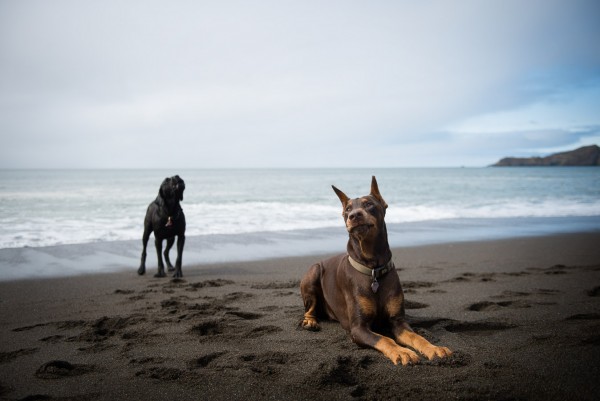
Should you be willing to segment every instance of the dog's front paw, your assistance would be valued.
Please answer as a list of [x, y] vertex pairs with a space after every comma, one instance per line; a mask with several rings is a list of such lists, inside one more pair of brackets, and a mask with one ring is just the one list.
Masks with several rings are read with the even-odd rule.
[[400, 362], [404, 366], [411, 364], [415, 364], [419, 362], [420, 358], [415, 352], [407, 348], [397, 346], [391, 350], [386, 353], [386, 355], [396, 366]]
[[449, 348], [432, 345], [423, 350], [423, 354], [430, 360], [432, 360], [436, 357], [443, 358], [448, 357], [452, 355], [452, 351]]
[[160, 271], [154, 275], [155, 278], [159, 278], [166, 277], [166, 273], [164, 271]]
[[145, 270], [146, 270], [144, 266], [140, 266], [142, 267], [139, 267], [138, 272], [137, 270], [138, 275], [143, 275], [145, 274]]

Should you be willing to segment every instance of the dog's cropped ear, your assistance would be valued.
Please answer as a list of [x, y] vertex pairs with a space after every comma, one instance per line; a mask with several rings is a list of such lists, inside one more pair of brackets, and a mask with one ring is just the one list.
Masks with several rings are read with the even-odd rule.
[[387, 204], [380, 193], [379, 190], [377, 182], [375, 176], [372, 176], [371, 189], [371, 190], [370, 194], [374, 197], [381, 203], [383, 207], [387, 209], [388, 205]]
[[166, 178], [165, 178], [161, 184], [160, 188], [159, 189], [159, 196], [163, 199], [167, 198], [166, 197], [166, 195], [163, 190], [163, 189], [167, 184], [170, 180], [170, 178], [168, 177]]
[[175, 187], [177, 192], [179, 196], [179, 200], [183, 202], [183, 193], [185, 189], [185, 183], [183, 179], [178, 175], [176, 175], [170, 178], [175, 183]]
[[343, 208], [345, 208], [349, 200], [350, 200], [347, 195], [340, 190], [334, 186], [332, 184], [332, 187], [334, 191], [340, 200], [342, 204]]

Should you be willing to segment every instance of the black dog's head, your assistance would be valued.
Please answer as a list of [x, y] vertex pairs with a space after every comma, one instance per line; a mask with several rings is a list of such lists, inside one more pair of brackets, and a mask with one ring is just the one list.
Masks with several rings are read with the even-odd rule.
[[177, 174], [176, 176], [170, 177], [165, 178], [162, 183], [159, 190], [159, 196], [168, 206], [172, 206], [178, 203], [183, 200], [183, 193], [185, 189], [185, 182]]
[[340, 190], [333, 185], [332, 187], [342, 203], [343, 209], [342, 215], [343, 215], [347, 230], [352, 236], [363, 238], [382, 232], [384, 228], [384, 222], [385, 212], [388, 205], [380, 194], [375, 176], [372, 179], [370, 194], [356, 199], [351, 199]]

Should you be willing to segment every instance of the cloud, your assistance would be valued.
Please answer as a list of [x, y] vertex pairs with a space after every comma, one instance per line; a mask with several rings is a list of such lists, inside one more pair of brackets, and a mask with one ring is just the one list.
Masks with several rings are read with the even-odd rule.
[[504, 132], [500, 132], [479, 134], [456, 134], [454, 139], [459, 142], [483, 149], [485, 145], [494, 151], [516, 151], [520, 153], [529, 151], [530, 152], [537, 148], [557, 148], [567, 146], [571, 146], [584, 138], [600, 135], [600, 126], [593, 127], [586, 127], [574, 130], [560, 129], [546, 129]]
[[[536, 130], [532, 126], [510, 126], [522, 118], [509, 113], [577, 94], [599, 78], [600, 62], [598, 8], [595, 2], [534, 1], [384, 2], [316, 2], [268, 1], [255, 4], [244, 2], [148, 2], [8, 1], [0, 3], [0, 134], [9, 146], [0, 151], [0, 167], [47, 166], [98, 167], [150, 167], [158, 163], [175, 162], [189, 167], [233, 166], [394, 165], [399, 159], [422, 165], [441, 163], [442, 149], [452, 149], [458, 155], [445, 161], [454, 163], [462, 155], [465, 164], [474, 161], [472, 147], [481, 142], [450, 133]], [[560, 131], [600, 122], [588, 119], [575, 123], [562, 120], [547, 129]], [[168, 146], [179, 146], [180, 158], [164, 159]], [[439, 146], [441, 155], [429, 156], [432, 146]], [[498, 124], [498, 113], [507, 115], [506, 124]], [[538, 147], [550, 141], [539, 138]]]

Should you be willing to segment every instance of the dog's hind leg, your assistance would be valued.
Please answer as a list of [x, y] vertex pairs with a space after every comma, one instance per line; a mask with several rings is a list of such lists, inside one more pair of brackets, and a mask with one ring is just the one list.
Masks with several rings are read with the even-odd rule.
[[145, 227], [142, 240], [143, 248], [141, 256], [141, 260], [140, 265], [138, 269], [138, 274], [140, 275], [144, 275], [146, 270], [145, 264], [146, 260], [147, 252], [147, 244], [152, 231], [150, 228], [150, 230], [146, 228]]
[[322, 267], [320, 263], [316, 263], [310, 267], [300, 283], [300, 287], [305, 309], [304, 317], [300, 324], [301, 327], [308, 330], [314, 331], [321, 330], [317, 320], [318, 310], [324, 306], [320, 305], [323, 300], [321, 281], [321, 271]]
[[175, 272], [173, 276], [173, 277], [178, 278], [179, 278], [183, 277], [182, 270], [182, 257], [185, 241], [185, 235], [181, 234], [183, 235], [178, 235], [177, 240], [177, 257], [175, 265]]
[[156, 277], [165, 277], [166, 275], [164, 270], [164, 266], [162, 256], [162, 239], [156, 238], [156, 234], [155, 237], [155, 246], [157, 254], [158, 264], [158, 272], [153, 276]]
[[163, 253], [165, 261], [167, 266], [167, 270], [170, 272], [174, 271], [175, 269], [171, 263], [169, 255], [169, 253], [175, 241], [175, 236], [167, 238], [167, 242], [165, 250]]

